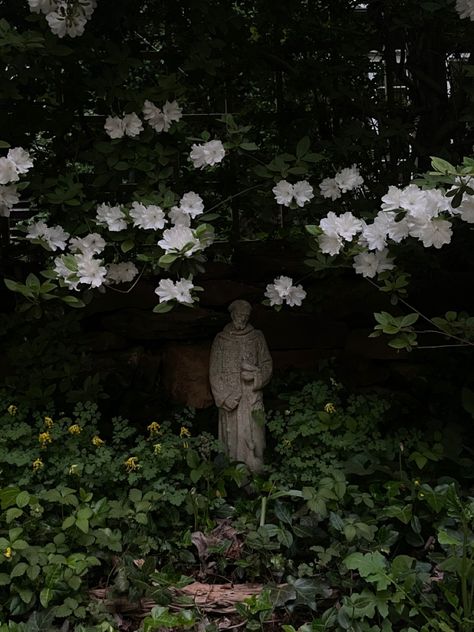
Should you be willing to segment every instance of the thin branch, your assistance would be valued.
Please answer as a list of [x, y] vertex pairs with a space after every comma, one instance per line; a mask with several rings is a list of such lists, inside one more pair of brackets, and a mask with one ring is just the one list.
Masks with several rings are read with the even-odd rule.
[[118, 293], [127, 294], [131, 292], [136, 286], [143, 274], [146, 268], [146, 265], [144, 265], [139, 274], [131, 286], [126, 290], [121, 290], [117, 288], [112, 286], [108, 286], [110, 290], [111, 290]]
[[225, 203], [230, 201], [250, 191], [260, 187], [261, 185], [262, 184], [258, 184], [247, 188], [231, 196], [226, 197], [226, 198], [210, 208], [206, 211], [206, 214], [217, 208]]

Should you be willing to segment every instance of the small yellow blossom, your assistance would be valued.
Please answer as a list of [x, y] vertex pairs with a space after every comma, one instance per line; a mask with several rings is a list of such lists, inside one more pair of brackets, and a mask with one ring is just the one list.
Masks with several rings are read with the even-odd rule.
[[44, 464], [41, 458], [38, 458], [32, 463], [32, 467], [34, 471], [37, 471], [43, 468], [44, 466]]
[[99, 447], [104, 445], [105, 443], [106, 442], [97, 435], [95, 435], [92, 439], [91, 441], [94, 446]]
[[71, 475], [75, 475], [79, 474], [79, 465], [77, 464], [72, 464], [69, 468], [68, 472], [70, 476]]
[[190, 437], [191, 435], [190, 431], [185, 427], [183, 425], [180, 430], [180, 438]]
[[82, 427], [78, 424], [73, 424], [68, 428], [68, 432], [73, 435], [79, 435], [81, 432], [82, 431]]
[[151, 436], [158, 434], [159, 434], [160, 430], [160, 424], [157, 422], [153, 422], [147, 426], [147, 430], [148, 430]]
[[283, 439], [282, 444], [285, 447], [290, 447], [292, 446], [292, 442], [291, 440], [286, 438], [287, 439]]
[[47, 415], [44, 419], [44, 423], [47, 428], [50, 429], [53, 427], [54, 423], [52, 418], [48, 416]]
[[425, 494], [423, 492], [419, 492], [418, 496], [420, 499], [424, 498]]
[[10, 559], [11, 558], [13, 553], [11, 548], [9, 545], [4, 551], [4, 556], [8, 559]]
[[128, 472], [131, 472], [139, 469], [140, 466], [137, 461], [138, 461], [138, 457], [132, 456], [127, 459], [124, 463], [125, 466]]
[[153, 445], [154, 450], [154, 454], [160, 454], [162, 451], [162, 445], [159, 443], [157, 443]]
[[324, 411], [329, 414], [332, 414], [336, 412], [336, 408], [335, 408], [334, 404], [329, 402], [324, 407]]
[[12, 404], [7, 408], [7, 411], [11, 416], [15, 416], [17, 412], [18, 408], [14, 405]]
[[421, 480], [418, 479], [414, 480], [414, 485], [415, 487], [419, 487], [420, 485], [420, 481]]
[[52, 443], [52, 438], [49, 432], [43, 432], [39, 434], [38, 439], [39, 443], [40, 443], [42, 448], [45, 448], [48, 443]]

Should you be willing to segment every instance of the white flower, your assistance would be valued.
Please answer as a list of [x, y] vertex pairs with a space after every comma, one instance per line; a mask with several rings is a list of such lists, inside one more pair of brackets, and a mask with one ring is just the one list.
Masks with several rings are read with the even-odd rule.
[[356, 165], [351, 166], [353, 167], [343, 169], [336, 174], [334, 179], [337, 185], [340, 189], [342, 193], [355, 189], [363, 184], [364, 180], [360, 174], [358, 169]]
[[106, 281], [113, 283], [123, 283], [130, 282], [137, 276], [138, 272], [137, 268], [133, 262], [121, 262], [119, 263], [113, 263], [109, 264], [107, 268], [107, 272]]
[[339, 187], [334, 178], [325, 178], [319, 185], [320, 190], [321, 194], [324, 198], [331, 198], [333, 201], [341, 197], [341, 192]]
[[78, 252], [84, 254], [89, 253], [94, 254], [98, 254], [102, 252], [106, 245], [105, 240], [97, 233], [91, 233], [82, 238], [72, 238], [69, 243], [69, 248], [71, 252], [76, 253]]
[[396, 214], [392, 213], [393, 216], [388, 227], [387, 232], [388, 237], [394, 241], [394, 242], [399, 243], [409, 235], [409, 224], [406, 216], [398, 221], [395, 220], [395, 215]]
[[474, 196], [470, 195], [464, 194], [462, 202], [460, 206], [456, 208], [451, 209], [452, 214], [459, 214], [461, 219], [467, 223], [474, 224]]
[[18, 181], [19, 177], [17, 169], [15, 163], [11, 160], [5, 157], [0, 157], [0, 184], [9, 184], [7, 183]]
[[71, 14], [68, 10], [68, 4], [63, 0], [61, 0], [57, 3], [56, 10], [51, 12], [45, 16], [51, 31], [60, 38], [63, 38], [66, 34], [73, 38], [83, 34], [87, 19], [84, 14], [76, 9], [76, 14]]
[[180, 207], [180, 210], [188, 215], [193, 219], [197, 216], [203, 213], [204, 209], [204, 204], [202, 199], [199, 195], [192, 191], [190, 191], [182, 196], [179, 207]]
[[474, 20], [474, 2], [471, 0], [456, 0], [456, 10], [461, 18], [469, 18], [470, 20]]
[[321, 252], [333, 256], [338, 255], [343, 246], [343, 242], [340, 236], [336, 234], [334, 235], [329, 235], [324, 233], [318, 237], [318, 242]]
[[285, 206], [289, 206], [293, 198], [293, 187], [290, 183], [285, 180], [281, 180], [273, 187], [272, 191], [275, 197], [277, 203]]
[[176, 226], [181, 226], [190, 227], [191, 223], [191, 217], [186, 213], [178, 206], [173, 206], [169, 212], [168, 215], [172, 224]]
[[171, 122], [178, 121], [182, 118], [182, 110], [179, 106], [176, 100], [172, 102], [166, 101], [163, 107], [163, 114], [165, 121], [165, 127], [164, 131], [168, 131], [171, 124]]
[[368, 247], [369, 250], [383, 250], [386, 246], [386, 240], [388, 232], [392, 227], [393, 214], [384, 211], [380, 211], [371, 224], [365, 224], [363, 228], [360, 242]]
[[19, 202], [19, 197], [17, 191], [16, 185], [13, 184], [9, 185], [0, 185], [0, 216], [9, 217], [10, 213], [12, 207]]
[[389, 258], [387, 249], [382, 251], [378, 251], [374, 253], [361, 253], [355, 256], [353, 266], [357, 274], [361, 274], [365, 277], [371, 278], [384, 271], [394, 269], [393, 259]]
[[452, 231], [451, 223], [446, 220], [435, 218], [419, 227], [418, 231], [416, 236], [420, 239], [425, 247], [433, 246], [437, 249], [440, 249], [443, 245], [451, 243]]
[[[336, 238], [336, 237], [350, 242], [356, 234], [362, 230], [363, 222], [348, 211], [338, 217], [334, 212], [330, 211], [327, 216], [320, 221], [320, 228], [322, 229], [326, 236]], [[322, 241], [329, 246], [330, 241], [326, 240]], [[334, 246], [337, 244], [334, 241]]]
[[168, 131], [165, 130], [166, 122], [164, 115], [161, 109], [157, 107], [154, 103], [148, 100], [145, 100], [144, 105], [142, 111], [145, 119], [153, 129], [157, 132]]
[[132, 207], [129, 212], [130, 216], [133, 220], [133, 226], [147, 230], [153, 230], [162, 229], [166, 222], [165, 214], [159, 205], [150, 205], [146, 206], [143, 204], [136, 201], [132, 203]]
[[127, 136], [132, 137], [138, 136], [143, 130], [143, 126], [142, 122], [136, 113], [132, 112], [132, 113], [125, 115], [122, 121], [124, 132]]
[[382, 197], [382, 210], [386, 211], [397, 210], [401, 208], [402, 206], [401, 200], [402, 190], [395, 186], [389, 186], [388, 192]]
[[187, 248], [183, 254], [187, 257], [189, 257], [195, 252], [201, 249], [201, 243], [195, 236], [192, 230], [187, 227], [178, 225], [164, 231], [163, 234], [163, 239], [158, 242], [158, 245], [167, 252], [176, 253], [181, 253], [186, 246]]
[[195, 168], [203, 168], [207, 165], [211, 166], [221, 162], [225, 155], [225, 150], [221, 140], [213, 140], [199, 145], [193, 144], [192, 149], [188, 159], [192, 161]]
[[162, 279], [157, 287], [155, 291], [159, 298], [160, 303], [176, 300], [180, 303], [193, 303], [191, 292], [194, 287], [192, 281], [183, 278], [175, 283], [170, 279]]
[[430, 208], [428, 196], [426, 195], [426, 191], [423, 190], [416, 185], [410, 184], [401, 192], [400, 199], [401, 207], [405, 210], [410, 217], [422, 220], [428, 220], [438, 213], [435, 209]]
[[102, 204], [97, 208], [96, 221], [99, 225], [107, 226], [111, 232], [118, 232], [127, 228], [127, 224], [125, 220], [126, 216], [125, 215], [119, 206], [111, 207], [106, 204]]
[[57, 8], [57, 0], [28, 0], [29, 7], [31, 12], [38, 13], [42, 12], [43, 14], [47, 14], [53, 11]]
[[101, 261], [94, 258], [91, 253], [79, 254], [74, 256], [77, 263], [77, 275], [79, 278], [80, 283], [88, 284], [92, 287], [100, 287], [104, 282], [107, 273], [107, 269], [101, 265]]
[[296, 203], [299, 207], [303, 207], [305, 203], [310, 201], [314, 196], [313, 189], [311, 185], [305, 180], [297, 181], [293, 186], [293, 196]]
[[18, 174], [23, 174], [28, 172], [33, 166], [33, 161], [28, 152], [21, 147], [17, 147], [9, 150], [7, 155], [7, 159], [11, 161], [15, 166], [16, 170]]
[[303, 300], [306, 296], [306, 293], [301, 285], [294, 286], [292, 278], [284, 276], [282, 276], [275, 279], [273, 284], [267, 284], [265, 295], [269, 300], [271, 305], [281, 305], [284, 301], [290, 306], [301, 306]]
[[27, 234], [25, 236], [26, 239], [33, 240], [39, 239], [45, 242], [49, 248], [54, 251], [58, 249], [63, 250], [66, 248], [66, 243], [70, 236], [61, 226], [57, 225], [49, 228], [44, 222], [40, 221], [39, 222], [35, 222], [29, 225]]
[[69, 269], [65, 263], [63, 257], [56, 257], [54, 260], [54, 264], [55, 264], [53, 269], [57, 276], [62, 279], [69, 288], [73, 290], [77, 290], [80, 282], [77, 273], [77, 264], [75, 261], [75, 270]]
[[125, 135], [125, 130], [124, 121], [119, 117], [108, 116], [105, 122], [104, 127], [109, 137], [113, 139], [121, 138]]

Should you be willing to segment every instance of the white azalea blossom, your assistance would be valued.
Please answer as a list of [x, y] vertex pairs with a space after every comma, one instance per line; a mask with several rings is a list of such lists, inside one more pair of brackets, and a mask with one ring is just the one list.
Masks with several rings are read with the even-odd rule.
[[197, 216], [203, 213], [204, 209], [204, 204], [202, 199], [199, 195], [192, 191], [190, 191], [182, 196], [179, 206], [180, 210], [184, 213], [188, 215], [193, 219]]
[[120, 117], [116, 116], [108, 116], [105, 121], [104, 128], [109, 137], [113, 139], [122, 138], [125, 133], [124, 122]]
[[285, 206], [289, 206], [293, 198], [293, 185], [285, 180], [281, 180], [273, 187], [272, 191], [275, 197], [277, 203]]
[[293, 279], [284, 275], [274, 279], [273, 284], [267, 284], [265, 295], [269, 300], [271, 306], [276, 305], [282, 305], [284, 301], [290, 306], [301, 306], [302, 302], [306, 296], [306, 292], [301, 285], [293, 286]]
[[212, 166], [221, 162], [225, 155], [225, 148], [220, 140], [214, 140], [198, 145], [193, 143], [189, 157], [189, 159], [195, 168], [203, 168], [206, 166]]
[[77, 262], [74, 261], [75, 265], [75, 270], [71, 270], [66, 264], [63, 257], [56, 257], [54, 260], [54, 265], [53, 270], [56, 274], [58, 278], [62, 279], [68, 288], [72, 290], [77, 290], [80, 282], [77, 273]]
[[95, 254], [100, 254], [104, 250], [106, 243], [102, 236], [97, 233], [91, 233], [81, 238], [71, 238], [69, 244], [69, 250], [73, 253], [80, 253], [84, 254], [88, 253]]
[[29, 7], [31, 12], [47, 14], [53, 11], [57, 8], [57, 0], [28, 0]]
[[401, 197], [402, 193], [401, 189], [395, 186], [390, 185], [388, 191], [382, 198], [382, 210], [387, 211], [397, 210], [402, 208]]
[[152, 102], [148, 100], [145, 100], [142, 110], [144, 118], [156, 132], [168, 131], [164, 129], [166, 124], [164, 115], [161, 109]]
[[452, 229], [451, 222], [439, 218], [435, 218], [430, 221], [425, 223], [419, 228], [417, 232], [413, 231], [413, 235], [418, 237], [425, 247], [429, 247], [433, 246], [439, 250], [442, 246], [450, 243], [452, 236]]
[[31, 240], [35, 240], [38, 239], [46, 243], [49, 249], [53, 251], [58, 250], [65, 250], [67, 242], [70, 236], [61, 226], [57, 225], [52, 227], [48, 227], [45, 222], [40, 221], [32, 223], [28, 227], [28, 231], [24, 238]]
[[131, 282], [137, 276], [138, 272], [137, 268], [133, 262], [122, 262], [118, 263], [112, 263], [107, 266], [107, 270], [106, 281], [112, 283], [124, 283]]
[[191, 223], [191, 219], [190, 215], [186, 213], [178, 206], [173, 206], [168, 213], [169, 218], [171, 222], [174, 226], [181, 226], [190, 227]]
[[8, 185], [0, 185], [0, 217], [9, 217], [12, 207], [19, 202], [19, 197], [16, 185], [12, 184]]
[[334, 178], [325, 178], [319, 185], [321, 195], [325, 198], [329, 198], [334, 201], [342, 196], [341, 191], [339, 187]]
[[99, 287], [103, 284], [107, 274], [107, 268], [102, 265], [102, 261], [95, 259], [91, 253], [87, 253], [83, 254], [78, 254], [74, 256], [77, 263], [77, 275], [79, 278], [80, 283], [87, 284], [94, 288]]
[[194, 286], [191, 280], [183, 278], [174, 283], [171, 279], [162, 279], [157, 287], [155, 291], [159, 298], [160, 303], [168, 302], [174, 300], [180, 303], [184, 303], [189, 304], [193, 302], [193, 298], [191, 292]]
[[2, 185], [7, 184], [11, 182], [15, 182], [19, 180], [19, 175], [15, 163], [11, 160], [5, 157], [0, 157], [0, 184]]
[[[178, 225], [163, 231], [163, 238], [157, 244], [164, 250], [169, 253], [183, 254], [187, 257], [189, 257], [197, 251], [202, 249], [201, 242], [196, 237], [190, 228]], [[183, 250], [187, 247], [185, 251]]]
[[356, 165], [351, 166], [353, 167], [343, 169], [336, 174], [334, 179], [337, 185], [342, 193], [352, 190], [360, 186], [364, 183], [364, 178], [360, 175], [359, 170]]
[[135, 137], [139, 135], [143, 130], [143, 124], [139, 117], [133, 112], [124, 116], [122, 121], [124, 132], [127, 136], [131, 137]]
[[458, 214], [461, 219], [467, 223], [474, 224], [474, 195], [464, 194], [461, 205], [456, 208], [451, 208], [451, 212], [454, 216], [454, 214]]
[[80, 36], [84, 33], [87, 18], [79, 13], [73, 15], [67, 14], [67, 2], [58, 2], [57, 10], [49, 13], [45, 16], [51, 31], [61, 39], [67, 35], [73, 38]]
[[112, 207], [106, 204], [102, 204], [97, 208], [96, 221], [99, 225], [107, 226], [110, 232], [118, 232], [127, 228], [127, 224], [125, 215], [119, 206]]
[[161, 207], [154, 205], [149, 205], [147, 206], [136, 201], [132, 203], [132, 207], [129, 212], [130, 216], [133, 220], [133, 225], [139, 228], [147, 230], [156, 230], [164, 228], [166, 221], [165, 214]]
[[272, 190], [275, 196], [277, 203], [285, 206], [289, 206], [293, 200], [294, 200], [299, 207], [302, 207], [314, 197], [313, 188], [306, 180], [299, 181], [293, 185], [285, 180], [280, 180]]
[[[325, 235], [328, 237], [338, 238], [339, 242], [341, 240], [351, 241], [355, 235], [361, 231], [363, 226], [363, 222], [357, 218], [350, 212], [346, 212], [338, 216], [334, 212], [330, 211], [327, 216], [320, 221], [320, 227]], [[324, 241], [329, 247], [329, 241], [323, 240]]]
[[17, 147], [9, 150], [7, 155], [7, 159], [13, 163], [18, 174], [23, 174], [28, 172], [33, 166], [33, 161], [28, 152], [21, 147]]
[[166, 101], [162, 109], [165, 122], [165, 127], [164, 131], [168, 131], [169, 127], [170, 127], [172, 122], [178, 122], [182, 117], [182, 110], [179, 106], [176, 100], [170, 102]]
[[394, 269], [393, 259], [389, 258], [387, 250], [383, 250], [372, 253], [368, 252], [361, 253], [355, 256], [353, 266], [356, 272], [356, 273], [368, 278], [372, 278], [384, 271]]
[[342, 239], [339, 235], [335, 234], [329, 235], [324, 233], [318, 236], [318, 242], [321, 252], [333, 256], [338, 255], [343, 247], [344, 243]]

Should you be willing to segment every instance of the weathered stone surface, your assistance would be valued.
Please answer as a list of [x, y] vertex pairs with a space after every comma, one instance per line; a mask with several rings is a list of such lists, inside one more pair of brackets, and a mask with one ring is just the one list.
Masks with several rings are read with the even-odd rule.
[[211, 338], [220, 329], [227, 319], [224, 314], [200, 308], [187, 308], [178, 306], [170, 312], [163, 314], [156, 314], [150, 311], [129, 308], [102, 317], [102, 324], [104, 329], [127, 337], [132, 340], [171, 340], [204, 339]]
[[176, 401], [184, 405], [201, 409], [213, 405], [213, 399], [208, 378], [209, 370], [210, 342], [197, 345], [170, 344], [165, 348], [163, 359], [163, 384], [168, 394]]
[[127, 338], [118, 335], [109, 331], [92, 331], [92, 332], [83, 333], [82, 340], [85, 345], [91, 349], [92, 353], [99, 352], [121, 350], [126, 349], [130, 344]]
[[297, 349], [295, 350], [289, 349], [287, 350], [272, 350], [271, 353], [275, 371], [290, 370], [296, 369], [305, 370], [314, 370], [318, 368], [318, 362], [323, 359], [334, 357], [335, 352], [331, 350], [303, 349]]

